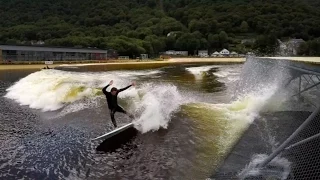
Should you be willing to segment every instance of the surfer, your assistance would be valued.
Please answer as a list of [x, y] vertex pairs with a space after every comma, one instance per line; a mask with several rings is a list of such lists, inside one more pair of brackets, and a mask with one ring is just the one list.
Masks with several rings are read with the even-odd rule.
[[122, 107], [118, 105], [117, 100], [118, 93], [119, 93], [127, 89], [132, 86], [135, 86], [135, 84], [134, 82], [130, 85], [124, 88], [120, 89], [118, 89], [114, 87], [111, 88], [111, 92], [107, 92], [106, 90], [109, 86], [113, 84], [113, 80], [111, 80], [108, 85], [103, 88], [102, 90], [106, 97], [110, 114], [112, 122], [115, 128], [117, 127], [117, 124], [115, 120], [114, 115], [116, 112], [120, 112], [126, 114], [128, 114], [130, 118], [134, 118], [132, 117], [134, 116], [125, 111]]

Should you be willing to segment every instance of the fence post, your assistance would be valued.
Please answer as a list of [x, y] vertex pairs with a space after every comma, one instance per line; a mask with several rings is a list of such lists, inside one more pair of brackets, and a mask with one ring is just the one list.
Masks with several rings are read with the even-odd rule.
[[318, 105], [317, 109], [307, 118], [293, 134], [284, 142], [267, 158], [260, 164], [257, 166], [260, 168], [264, 167], [266, 165], [273, 159], [282, 151], [286, 148], [293, 139], [307, 126], [320, 112], [320, 105]]

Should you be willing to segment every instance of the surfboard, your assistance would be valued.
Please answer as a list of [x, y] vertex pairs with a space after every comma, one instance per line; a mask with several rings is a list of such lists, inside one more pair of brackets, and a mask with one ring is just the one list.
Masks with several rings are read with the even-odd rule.
[[98, 140], [104, 138], [106, 139], [111, 137], [123, 131], [127, 130], [127, 129], [132, 127], [134, 126], [132, 122], [128, 124], [118, 128], [112, 131], [97, 137], [91, 140]]

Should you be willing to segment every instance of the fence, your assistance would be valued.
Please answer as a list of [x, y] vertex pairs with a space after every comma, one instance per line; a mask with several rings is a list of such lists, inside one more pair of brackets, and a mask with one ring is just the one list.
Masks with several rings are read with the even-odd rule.
[[[315, 180], [320, 179], [320, 76], [320, 67], [315, 66], [310, 64], [272, 59], [254, 58], [256, 59], [248, 59], [243, 69], [243, 77], [247, 77], [247, 80], [241, 80], [241, 84], [246, 88], [253, 88], [259, 85], [259, 83], [263, 85], [270, 80], [278, 81], [281, 85], [278, 93], [288, 97], [282, 108], [278, 110], [270, 112], [260, 113], [260, 117], [256, 119], [234, 148], [225, 161], [210, 179], [253, 179], [257, 180], [272, 179], [284, 179], [289, 180], [306, 179]], [[242, 93], [243, 91], [240, 87], [237, 92]]]

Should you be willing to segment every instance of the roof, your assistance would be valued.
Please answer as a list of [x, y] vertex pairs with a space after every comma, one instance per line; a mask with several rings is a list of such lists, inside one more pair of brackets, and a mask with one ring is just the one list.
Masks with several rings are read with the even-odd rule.
[[306, 42], [302, 39], [292, 39], [289, 41], [296, 42]]
[[223, 51], [229, 51], [226, 49], [222, 49], [224, 50], [220, 50]]
[[233, 51], [233, 52], [230, 53], [232, 54], [237, 54], [237, 53]]
[[55, 47], [37, 46], [31, 46], [13, 45], [0, 45], [0, 49], [5, 50], [10, 50], [27, 51], [38, 51], [55, 52], [72, 52], [89, 53], [107, 53], [107, 50], [97, 49], [96, 48], [92, 49], [79, 48], [61, 47]]
[[220, 53], [216, 51], [212, 54], [217, 55], [221, 54]]

